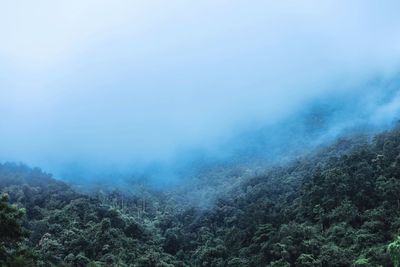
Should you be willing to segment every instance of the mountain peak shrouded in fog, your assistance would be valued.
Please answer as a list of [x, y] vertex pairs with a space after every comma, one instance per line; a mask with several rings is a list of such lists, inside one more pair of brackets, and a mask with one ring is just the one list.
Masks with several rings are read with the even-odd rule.
[[277, 3], [269, 1], [203, 1], [196, 3], [177, 1], [93, 1], [60, 3], [44, 0], [39, 2], [17, 1], [0, 4], [0, 31], [3, 40], [0, 45], [0, 160], [5, 161], [21, 161], [40, 166], [62, 176], [70, 167], [96, 169], [107, 168], [119, 170], [152, 166], [169, 166], [198, 154], [208, 159], [228, 157], [236, 153], [254, 154], [251, 148], [257, 139], [256, 150], [270, 150], [285, 143], [308, 138], [324, 140], [322, 133], [334, 134], [355, 124], [390, 122], [385, 114], [388, 109], [392, 117], [398, 106], [391, 81], [397, 82], [400, 43], [398, 8], [400, 4], [393, 0], [378, 4], [373, 1], [288, 1]]

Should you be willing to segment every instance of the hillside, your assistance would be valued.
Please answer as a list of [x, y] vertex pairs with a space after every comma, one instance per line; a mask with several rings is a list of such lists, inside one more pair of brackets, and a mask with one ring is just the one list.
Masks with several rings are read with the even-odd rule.
[[[400, 241], [395, 241], [400, 231], [400, 129], [396, 128], [373, 137], [356, 137], [338, 140], [335, 144], [287, 163], [265, 168], [257, 173], [253, 171], [224, 167], [198, 175], [193, 181], [192, 188], [188, 185], [178, 189], [162, 191], [144, 187], [131, 194], [119, 192], [99, 192], [89, 195], [77, 192], [71, 186], [56, 180], [39, 169], [33, 169], [17, 164], [0, 164], [0, 191], [9, 195], [2, 198], [0, 211], [1, 229], [0, 266], [213, 266], [217, 267], [300, 266], [399, 266]], [[209, 199], [207, 205], [195, 202]], [[213, 183], [217, 183], [217, 189], [211, 192]]]

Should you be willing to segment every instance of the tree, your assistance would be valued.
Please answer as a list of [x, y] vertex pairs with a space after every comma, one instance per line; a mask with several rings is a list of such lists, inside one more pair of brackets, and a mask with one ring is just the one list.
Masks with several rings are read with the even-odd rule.
[[398, 237], [396, 241], [393, 242], [388, 245], [388, 252], [390, 255], [392, 259], [394, 266], [395, 267], [400, 267], [400, 237]]
[[21, 226], [21, 219], [24, 215], [25, 211], [16, 207], [15, 205], [10, 205], [8, 202], [8, 194], [3, 194], [0, 198], [0, 266], [27, 266], [31, 263], [32, 257], [29, 251], [27, 251], [20, 246], [19, 242], [23, 240], [27, 233]]

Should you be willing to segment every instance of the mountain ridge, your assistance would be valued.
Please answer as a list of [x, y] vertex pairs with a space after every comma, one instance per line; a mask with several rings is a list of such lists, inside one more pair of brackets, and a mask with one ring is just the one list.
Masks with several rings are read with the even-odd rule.
[[[246, 175], [246, 170], [224, 168], [197, 176], [188, 187], [166, 191], [142, 187], [129, 193], [116, 191], [100, 191], [90, 194], [80, 193], [64, 182], [56, 180], [39, 169], [11, 163], [0, 165], [0, 191], [7, 194], [10, 201], [26, 211], [20, 226], [30, 231], [30, 235], [21, 242], [15, 243], [13, 249], [5, 249], [9, 255], [0, 258], [2, 265], [9, 266], [20, 246], [29, 252], [21, 260], [30, 260], [39, 266], [253, 266], [396, 266], [396, 255], [400, 255], [400, 250], [396, 246], [396, 237], [400, 232], [400, 128], [396, 127], [372, 137], [363, 136], [340, 139], [334, 144], [284, 164], [268, 167], [256, 174], [252, 173]], [[219, 178], [222, 186], [216, 189], [206, 184]], [[207, 205], [197, 204], [207, 198], [212, 200]]]

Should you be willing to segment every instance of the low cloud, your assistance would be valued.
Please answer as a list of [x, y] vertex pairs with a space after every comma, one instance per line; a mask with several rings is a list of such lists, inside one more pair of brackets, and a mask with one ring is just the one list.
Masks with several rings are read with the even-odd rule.
[[122, 169], [146, 166], [160, 162], [168, 163], [189, 156], [181, 151], [196, 151], [209, 157], [234, 153], [234, 143], [251, 148], [250, 139], [243, 138], [246, 134], [266, 125], [280, 125], [280, 129], [289, 128], [282, 123], [292, 123], [299, 114], [319, 101], [332, 95], [336, 97], [332, 109], [339, 109], [354, 99], [359, 105], [355, 114], [348, 105], [334, 116], [327, 131], [336, 132], [355, 121], [371, 120], [376, 124], [393, 119], [399, 108], [398, 97], [388, 100], [395, 89], [385, 81], [396, 80], [400, 56], [400, 19], [396, 11], [400, 6], [396, 0], [378, 4], [373, 1], [286, 1], [279, 3], [268, 1], [202, 1], [198, 3], [179, 1], [91, 1], [70, 1], [62, 3], [44, 0], [33, 4], [28, 1], [16, 1], [0, 4], [0, 33], [4, 41], [0, 46], [0, 160], [22, 161], [40, 166], [62, 176], [70, 166], [88, 166], [93, 169], [104, 167]]

